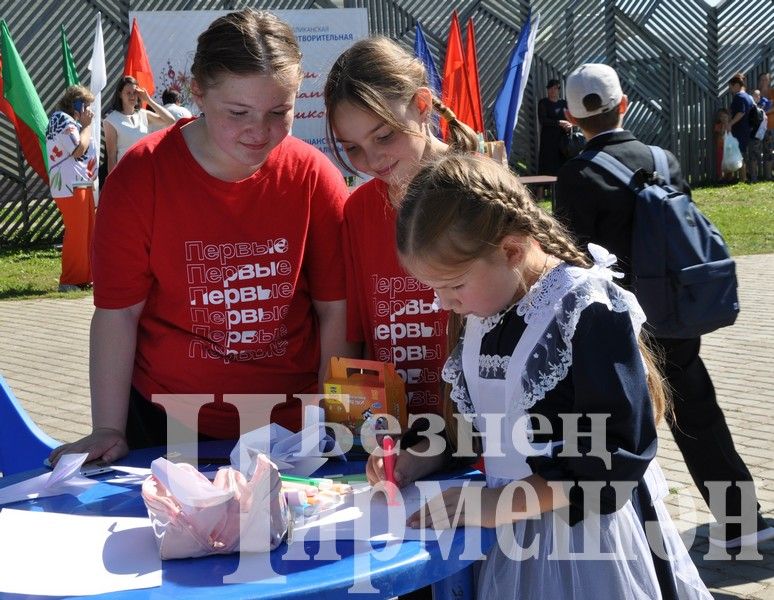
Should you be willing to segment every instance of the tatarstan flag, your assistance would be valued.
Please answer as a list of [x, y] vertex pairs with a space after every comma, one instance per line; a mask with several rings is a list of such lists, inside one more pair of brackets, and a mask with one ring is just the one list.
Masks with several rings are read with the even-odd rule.
[[65, 79], [65, 87], [81, 84], [79, 78], [71, 50], [68, 43], [64, 27], [62, 24], [61, 29], [62, 62], [64, 81]]
[[1, 64], [0, 91], [0, 109], [9, 119], [13, 125], [24, 157], [39, 176], [48, 184], [45, 137], [48, 120], [44, 109], [36, 91], [11, 38], [5, 21], [0, 19], [0, 60]]

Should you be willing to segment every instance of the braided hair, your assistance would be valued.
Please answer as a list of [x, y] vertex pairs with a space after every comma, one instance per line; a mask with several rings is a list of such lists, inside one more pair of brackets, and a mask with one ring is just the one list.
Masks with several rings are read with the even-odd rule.
[[544, 252], [575, 266], [590, 266], [587, 257], [575, 244], [561, 224], [535, 204], [527, 190], [513, 174], [487, 157], [475, 154], [450, 153], [424, 166], [410, 184], [399, 214], [397, 229], [399, 254], [452, 265], [462, 264], [489, 255], [506, 235], [525, 235], [536, 240]]
[[[449, 153], [425, 165], [411, 182], [399, 210], [397, 222], [397, 248], [403, 262], [417, 261], [446, 266], [460, 266], [492, 254], [507, 235], [524, 236], [535, 240], [544, 252], [574, 266], [589, 267], [590, 261], [574, 242], [571, 236], [559, 222], [535, 204], [527, 190], [507, 168], [484, 156], [471, 153]], [[655, 357], [641, 336], [639, 346], [647, 368], [648, 385], [657, 423], [664, 415], [670, 399]], [[450, 319], [448, 341], [452, 346], [457, 342], [462, 323], [459, 318]]]

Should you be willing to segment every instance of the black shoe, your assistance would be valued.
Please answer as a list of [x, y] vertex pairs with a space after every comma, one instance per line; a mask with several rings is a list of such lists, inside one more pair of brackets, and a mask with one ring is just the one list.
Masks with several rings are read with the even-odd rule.
[[741, 528], [738, 523], [734, 523], [726, 525], [725, 530], [725, 539], [719, 539], [709, 536], [709, 542], [714, 545], [728, 549], [734, 549], [743, 547], [754, 546], [769, 540], [774, 539], [774, 527], [768, 525], [761, 515], [757, 514], [758, 528], [756, 532], [751, 534], [741, 535]]

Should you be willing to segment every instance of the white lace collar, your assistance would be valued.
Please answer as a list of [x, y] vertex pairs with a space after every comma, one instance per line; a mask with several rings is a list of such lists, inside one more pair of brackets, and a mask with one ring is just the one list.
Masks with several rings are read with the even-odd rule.
[[493, 315], [481, 319], [483, 333], [487, 333], [502, 322], [503, 318], [514, 308], [519, 316], [525, 317], [525, 322], [530, 323], [530, 315], [541, 308], [548, 308], [553, 290], [559, 287], [559, 283], [562, 278], [558, 268], [566, 263], [560, 262], [553, 268], [544, 272], [529, 289], [525, 295], [515, 302]]
[[[635, 335], [639, 335], [645, 317], [633, 294], [612, 283], [613, 279], [621, 275], [611, 270], [617, 258], [598, 245], [589, 244], [589, 251], [594, 259], [594, 265], [588, 269], [561, 263], [539, 279], [519, 302], [490, 317], [481, 320], [483, 336], [500, 324], [504, 316], [515, 306], [518, 314], [523, 317], [529, 329], [536, 327], [541, 333], [533, 347], [526, 352], [521, 368], [521, 392], [515, 402], [520, 406], [528, 410], [566, 376], [572, 363], [572, 338], [583, 310], [597, 301], [616, 312], [628, 312], [630, 317]], [[447, 360], [441, 377], [451, 385], [451, 398], [457, 405], [459, 412], [471, 419], [476, 412], [467, 390], [462, 363], [462, 344], [458, 344]]]

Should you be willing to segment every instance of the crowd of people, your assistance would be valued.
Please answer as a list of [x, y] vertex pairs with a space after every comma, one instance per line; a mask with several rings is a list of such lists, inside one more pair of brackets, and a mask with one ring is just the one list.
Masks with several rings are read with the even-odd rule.
[[[619, 285], [611, 268], [615, 253], [626, 276], [633, 219], [633, 195], [583, 159], [559, 161], [547, 138], [578, 127], [588, 141], [586, 149], [604, 149], [635, 170], [655, 168], [646, 147], [622, 126], [629, 103], [613, 68], [586, 64], [566, 77], [567, 102], [559, 99], [560, 81], [551, 80], [541, 111], [546, 140], [540, 159], [558, 175], [556, 218], [541, 210], [509, 169], [479, 154], [476, 134], [431, 92], [423, 64], [392, 40], [376, 36], [356, 42], [333, 63], [324, 88], [328, 138], [340, 166], [372, 177], [350, 195], [339, 170], [320, 151], [290, 135], [302, 71], [301, 53], [291, 28], [272, 14], [246, 9], [217, 18], [199, 37], [192, 67], [192, 95], [201, 116], [181, 118], [172, 94], [158, 104], [128, 76], [119, 81], [105, 130], [109, 173], [100, 198], [87, 274], [72, 275], [77, 285], [93, 281], [95, 310], [91, 330], [92, 433], [51, 453], [54, 463], [65, 453], [87, 452], [90, 459], [116, 460], [132, 449], [165, 445], [171, 420], [205, 440], [230, 439], [269, 420], [298, 431], [302, 421], [298, 394], [318, 392], [332, 356], [354, 356], [394, 362], [406, 378], [409, 411], [445, 415], [447, 452], [428, 456], [427, 420], [419, 419], [402, 438], [394, 478], [401, 488], [449, 465], [460, 435], [480, 434], [487, 483], [478, 513], [463, 513], [465, 524], [513, 529], [513, 546], [496, 545], [482, 564], [478, 584], [479, 598], [575, 598], [581, 588], [587, 597], [710, 598], [664, 506], [665, 481], [658, 467], [656, 424], [666, 418], [697, 485], [709, 504], [707, 481], [753, 482], [736, 450], [699, 351], [700, 339], [653, 339], [645, 334], [646, 316], [625, 283]], [[69, 88], [52, 118], [50, 152], [66, 159], [51, 166], [61, 182], [57, 204], [71, 202], [78, 223], [92, 223], [93, 201], [76, 193], [77, 182], [93, 182], [90, 94], [82, 88]], [[598, 433], [611, 460], [587, 452], [567, 458], [561, 450], [573, 440], [561, 423], [565, 414], [606, 415]], [[582, 552], [590, 521], [596, 523], [599, 548], [610, 560], [554, 559], [550, 541], [559, 519], [568, 527], [571, 552]], [[719, 512], [715, 519], [726, 527], [717, 542], [729, 550], [774, 536], [759, 512], [756, 531], [743, 531]], [[409, 518], [409, 526], [430, 526], [456, 514], [460, 490], [450, 490]], [[752, 484], [729, 494], [728, 514], [736, 516], [755, 499]], [[385, 479], [383, 458], [373, 455], [365, 468], [372, 484]], [[540, 537], [540, 549], [526, 560], [513, 560], [513, 551]], [[670, 178], [688, 194], [677, 159], [669, 153]], [[450, 135], [446, 142], [433, 135], [435, 114], [448, 123]], [[285, 401], [267, 408], [265, 398], [248, 394], [280, 394]], [[624, 493], [586, 484], [626, 482]], [[243, 395], [238, 411], [224, 396]], [[530, 488], [529, 494], [513, 495], [514, 483]], [[519, 428], [524, 419], [552, 426]], [[733, 104], [728, 127], [740, 125]], [[544, 448], [535, 454], [524, 452], [524, 443]], [[176, 394], [177, 404], [153, 399]], [[653, 527], [663, 548], [653, 547]]]
[[[770, 88], [771, 76], [768, 72], [761, 74], [758, 79], [758, 87], [748, 94], [746, 83], [746, 76], [742, 73], [736, 73], [728, 80], [728, 88], [732, 98], [729, 108], [722, 107], [717, 110], [713, 129], [714, 133], [716, 172], [716, 180], [720, 182], [744, 182], [771, 181], [774, 161], [774, 89]], [[738, 146], [741, 156], [741, 167], [734, 169], [725, 159], [729, 158], [724, 154], [727, 134], [732, 136]]]

